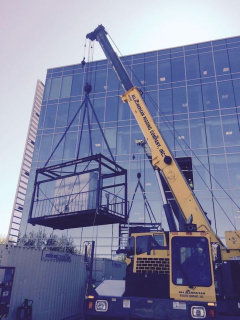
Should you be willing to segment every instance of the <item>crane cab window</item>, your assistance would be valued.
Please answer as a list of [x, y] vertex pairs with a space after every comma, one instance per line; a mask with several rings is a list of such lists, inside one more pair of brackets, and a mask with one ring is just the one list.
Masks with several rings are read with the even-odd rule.
[[162, 247], [163, 245], [164, 247], [164, 235], [160, 234], [156, 234], [155, 233], [154, 238], [158, 244], [158, 245]]
[[133, 237], [132, 236], [129, 240], [128, 250], [127, 253], [127, 257], [133, 256], [135, 253], [135, 238]]
[[136, 254], [139, 255], [143, 253], [146, 253], [148, 248], [148, 242], [149, 236], [139, 236], [137, 237], [136, 238]]
[[198, 286], [208, 287], [212, 285], [211, 268], [210, 262], [208, 242], [207, 238], [203, 237], [192, 237], [191, 239], [188, 237], [174, 237], [172, 240], [172, 280], [175, 285]]

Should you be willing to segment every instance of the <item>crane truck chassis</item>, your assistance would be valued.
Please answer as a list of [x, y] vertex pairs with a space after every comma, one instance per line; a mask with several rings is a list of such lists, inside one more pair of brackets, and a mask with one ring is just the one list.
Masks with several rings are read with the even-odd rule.
[[[212, 228], [201, 206], [183, 175], [170, 150], [154, 122], [142, 97], [141, 91], [133, 85], [124, 67], [107, 38], [107, 32], [101, 24], [92, 32], [86, 35], [91, 41], [98, 40], [107, 58], [112, 65], [125, 91], [122, 100], [128, 103], [139, 125], [152, 154], [152, 164], [155, 169], [159, 170], [167, 183], [180, 209], [185, 222], [184, 229], [177, 230], [172, 221], [171, 212], [166, 213], [170, 231], [130, 233], [129, 244], [125, 251], [127, 266], [126, 276], [124, 280], [105, 280], [95, 290], [92, 277], [89, 277], [84, 306], [84, 314], [85, 320], [105, 320], [109, 319], [122, 320], [140, 319], [153, 320], [178, 320], [203, 319], [240, 320], [240, 240], [240, 231], [226, 232], [226, 240], [228, 247], [223, 244]], [[93, 252], [90, 258], [93, 259]]]

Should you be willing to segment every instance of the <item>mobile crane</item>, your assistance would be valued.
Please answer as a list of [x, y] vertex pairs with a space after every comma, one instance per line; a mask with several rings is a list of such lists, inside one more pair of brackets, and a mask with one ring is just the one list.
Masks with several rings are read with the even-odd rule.
[[[153, 167], [160, 171], [173, 194], [185, 221], [185, 229], [179, 231], [170, 223], [170, 231], [139, 233], [131, 234], [128, 247], [126, 251], [128, 265], [125, 280], [120, 281], [106, 280], [94, 290], [90, 284], [85, 299], [84, 312], [86, 320], [101, 319], [114, 319], [118, 320], [135, 319], [166, 319], [170, 320], [209, 319], [240, 319], [240, 231], [226, 232], [227, 248], [213, 230], [206, 215], [191, 188], [182, 173], [170, 150], [150, 114], [139, 89], [134, 86], [121, 61], [113, 49], [107, 37], [107, 33], [104, 26], [100, 25], [92, 32], [85, 36], [92, 41], [97, 40], [111, 64], [125, 92], [121, 97], [123, 101], [128, 103], [139, 125], [147, 143], [150, 148]], [[166, 218], [172, 221], [171, 217]]]

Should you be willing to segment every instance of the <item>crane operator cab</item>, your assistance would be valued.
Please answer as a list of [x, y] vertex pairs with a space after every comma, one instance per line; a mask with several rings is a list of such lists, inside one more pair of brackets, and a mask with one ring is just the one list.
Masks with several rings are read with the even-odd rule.
[[188, 300], [207, 301], [216, 302], [216, 297], [213, 276], [213, 267], [211, 258], [211, 250], [209, 233], [204, 232], [156, 232], [158, 233], [132, 234], [129, 241], [129, 246], [127, 252], [127, 260], [126, 287], [125, 296], [132, 296], [158, 298], [171, 298], [179, 300]]

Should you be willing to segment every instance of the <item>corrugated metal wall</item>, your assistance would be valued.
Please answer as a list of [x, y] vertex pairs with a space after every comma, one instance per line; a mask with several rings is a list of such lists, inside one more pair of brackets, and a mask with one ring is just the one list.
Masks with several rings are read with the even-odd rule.
[[10, 306], [10, 311], [8, 320], [15, 320], [17, 308], [23, 303], [24, 299], [28, 299], [33, 300], [33, 320], [60, 320], [78, 314], [82, 312], [83, 301], [85, 289], [86, 273], [85, 266], [82, 257], [78, 255], [70, 255], [69, 262], [65, 261], [44, 261], [42, 258], [43, 250], [30, 249], [22, 247], [9, 247], [7, 250], [4, 245], [0, 245], [0, 266], [12, 266], [16, 268], [13, 289]]
[[[22, 305], [24, 299], [33, 300], [33, 320], [61, 320], [71, 316], [82, 314], [83, 302], [85, 292], [87, 275], [83, 257], [79, 255], [65, 255], [64, 253], [52, 252], [56, 255], [51, 257], [51, 252], [25, 247], [10, 246], [6, 249], [6, 245], [0, 245], [0, 266], [6, 266], [15, 267], [15, 274], [9, 314], [8, 320], [16, 320], [16, 316], [17, 308]], [[93, 276], [96, 280], [96, 285], [99, 285], [103, 279], [121, 279], [125, 276], [126, 264], [123, 262], [97, 258], [98, 259], [94, 259], [93, 270]], [[81, 319], [78, 317], [71, 319]]]

